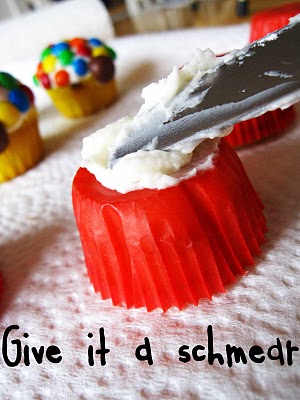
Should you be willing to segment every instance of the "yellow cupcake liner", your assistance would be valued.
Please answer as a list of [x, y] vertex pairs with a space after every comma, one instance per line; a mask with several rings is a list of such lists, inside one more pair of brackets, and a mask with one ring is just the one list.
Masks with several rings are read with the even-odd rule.
[[9, 144], [5, 151], [0, 154], [0, 183], [11, 179], [23, 173], [38, 163], [42, 157], [43, 151], [42, 141], [39, 132], [37, 120], [37, 113], [35, 108], [32, 108], [28, 113], [22, 124], [14, 131], [9, 134]]
[[47, 90], [47, 92], [53, 103], [60, 113], [67, 117], [74, 118], [85, 116], [94, 113], [103, 108], [104, 108], [113, 103], [117, 96], [117, 91], [116, 84], [114, 79], [106, 83], [98, 83], [94, 78], [90, 78], [78, 84], [66, 87], [60, 87]]

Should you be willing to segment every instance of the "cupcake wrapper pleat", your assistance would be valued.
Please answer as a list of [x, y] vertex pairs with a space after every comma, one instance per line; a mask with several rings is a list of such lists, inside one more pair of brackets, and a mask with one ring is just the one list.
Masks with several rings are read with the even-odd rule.
[[128, 307], [146, 307], [148, 311], [158, 308], [166, 310], [173, 306], [181, 309], [187, 304], [197, 304], [201, 298], [211, 299], [213, 294], [225, 292], [225, 285], [236, 281], [238, 275], [243, 275], [247, 266], [255, 264], [253, 258], [260, 253], [260, 245], [264, 242], [265, 221], [262, 211], [263, 206], [252, 186], [235, 152], [222, 139], [213, 167], [175, 186], [162, 190], [143, 190], [122, 194], [105, 188], [85, 169], [79, 169], [73, 184], [73, 204], [90, 279], [96, 290], [101, 292], [103, 299], [111, 298], [114, 305], [124, 305]]
[[296, 113], [295, 108], [292, 106], [284, 110], [278, 109], [266, 113], [256, 118], [241, 122], [235, 125], [231, 134], [226, 137], [227, 142], [233, 147], [238, 147], [256, 142], [271, 136], [279, 134], [288, 128], [294, 121], [296, 117]]
[[58, 111], [67, 118], [77, 118], [92, 114], [112, 104], [117, 99], [117, 89], [115, 79], [105, 83], [98, 83], [94, 78], [90, 78], [83, 81], [76, 87], [69, 86], [65, 87], [59, 87], [47, 90], [47, 92]]
[[9, 134], [9, 145], [4, 151], [0, 153], [0, 183], [11, 179], [23, 173], [37, 164], [41, 159], [43, 155], [43, 147], [41, 138], [39, 132], [36, 109], [33, 107], [28, 113], [21, 125]]
[[278, 29], [282, 28], [289, 23], [289, 19], [294, 16], [300, 13], [300, 2], [291, 2], [291, 3], [283, 5], [265, 9], [256, 13], [251, 17], [250, 34], [250, 42], [257, 40], [274, 31]]

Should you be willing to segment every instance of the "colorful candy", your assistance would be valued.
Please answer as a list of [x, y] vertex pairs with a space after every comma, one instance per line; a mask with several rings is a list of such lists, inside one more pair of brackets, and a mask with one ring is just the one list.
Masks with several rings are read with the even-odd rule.
[[92, 49], [92, 53], [93, 57], [102, 56], [109, 56], [109, 55], [106, 49], [102, 46], [103, 47], [96, 47]]
[[57, 85], [57, 86], [62, 87], [67, 86], [69, 84], [69, 80], [70, 81], [68, 72], [67, 72], [64, 70], [59, 70], [55, 75], [55, 81]]
[[12, 89], [8, 94], [8, 99], [10, 103], [11, 103], [17, 107], [19, 111], [24, 112], [26, 112], [30, 107], [30, 103], [29, 99], [24, 91], [19, 87]]
[[62, 43], [55, 44], [52, 48], [51, 51], [55, 56], [59, 57], [59, 56], [63, 51], [68, 50], [69, 50], [70, 47], [68, 43], [64, 42], [60, 42]]
[[39, 80], [37, 74], [33, 76], [33, 81], [36, 86], [39, 86]]
[[88, 57], [90, 57], [92, 53], [91, 49], [89, 47], [85, 46], [80, 46], [82, 47], [79, 47], [77, 51], [77, 55]]
[[4, 72], [0, 72], [0, 85], [6, 89], [12, 89], [18, 86], [19, 83], [18, 82], [13, 76], [8, 73]]
[[46, 73], [50, 73], [54, 71], [56, 62], [57, 61], [56, 57], [52, 54], [49, 54], [43, 59], [42, 64], [43, 71]]
[[74, 53], [72, 51], [65, 49], [67, 50], [62, 51], [59, 56], [58, 58], [61, 65], [64, 66], [71, 64], [74, 57]]
[[37, 77], [41, 77], [39, 76], [44, 73], [44, 71], [42, 63], [40, 62], [38, 65], [36, 75]]
[[96, 47], [97, 46], [102, 46], [103, 44], [99, 39], [95, 38], [91, 38], [90, 40], [89, 38], [89, 42], [91, 45]]
[[51, 83], [48, 75], [47, 74], [43, 74], [40, 76], [40, 80], [42, 84], [45, 89], [50, 89], [51, 87]]
[[21, 116], [21, 113], [26, 113], [34, 102], [34, 96], [31, 90], [26, 86], [22, 84], [16, 79], [11, 75], [5, 72], [0, 72], [0, 144], [1, 152], [9, 144], [7, 143], [3, 129], [7, 130], [15, 126], [18, 122]]
[[[96, 38], [87, 39], [79, 38], [72, 39], [63, 41], [45, 48], [41, 54], [41, 59], [38, 65], [36, 73], [33, 78], [35, 84], [41, 83], [45, 89], [50, 89], [53, 87], [62, 87], [79, 82], [82, 78], [87, 77], [91, 74], [97, 77], [97, 81], [105, 82], [113, 78], [114, 68], [112, 60], [116, 58], [116, 54], [111, 48], [107, 46], [100, 40]], [[98, 61], [92, 62], [95, 58], [104, 57], [104, 61], [100, 58]]]
[[104, 83], [109, 81], [113, 78], [115, 69], [114, 70], [114, 65], [112, 60], [110, 57], [104, 56], [99, 56], [92, 59], [89, 64], [89, 69], [92, 74], [97, 81]]
[[76, 49], [81, 46], [85, 44], [86, 42], [86, 40], [82, 38], [75, 38], [69, 41], [71, 48], [72, 46], [75, 50]]
[[26, 95], [31, 105], [32, 104], [34, 103], [34, 95], [30, 88], [22, 84], [21, 83], [20, 88]]
[[86, 75], [88, 68], [87, 64], [85, 60], [81, 58], [78, 58], [72, 62], [74, 63], [72, 64], [77, 75], [82, 76]]
[[108, 46], [104, 45], [104, 47], [110, 57], [114, 60], [115, 60], [117, 55], [116, 56], [116, 52], [113, 49]]
[[42, 60], [47, 56], [51, 54], [51, 48], [49, 45], [47, 48], [42, 51], [41, 56], [41, 60]]

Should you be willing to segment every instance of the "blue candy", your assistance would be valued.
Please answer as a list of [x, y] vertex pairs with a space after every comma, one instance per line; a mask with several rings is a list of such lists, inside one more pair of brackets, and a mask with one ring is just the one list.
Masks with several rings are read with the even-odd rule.
[[65, 50], [67, 50], [71, 47], [65, 42], [61, 42], [59, 43], [54, 45], [51, 49], [52, 54], [53, 54], [57, 57]]
[[89, 38], [89, 42], [91, 45], [96, 47], [101, 46], [103, 45], [103, 41], [102, 43], [99, 39], [95, 38], [91, 38], [90, 40]]
[[26, 112], [30, 107], [30, 101], [26, 94], [23, 90], [19, 88], [15, 88], [10, 91], [9, 90], [8, 97], [9, 102], [16, 106], [20, 112]]
[[75, 73], [80, 76], [84, 76], [87, 72], [88, 71], [88, 67], [86, 62], [85, 60], [81, 58], [78, 58], [74, 60], [72, 64], [74, 69]]

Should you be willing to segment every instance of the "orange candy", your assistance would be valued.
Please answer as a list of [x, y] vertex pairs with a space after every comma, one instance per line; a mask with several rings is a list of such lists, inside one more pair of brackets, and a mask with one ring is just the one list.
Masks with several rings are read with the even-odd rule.
[[81, 38], [75, 38], [71, 40], [70, 41], [69, 43], [71, 47], [76, 48], [84, 46], [86, 42], [86, 40]]
[[66, 86], [69, 84], [69, 76], [68, 72], [64, 70], [59, 70], [55, 75], [55, 81], [57, 85], [61, 87]]
[[44, 72], [43, 66], [41, 62], [38, 64], [38, 65], [36, 74], [39, 79], [40, 77]]

